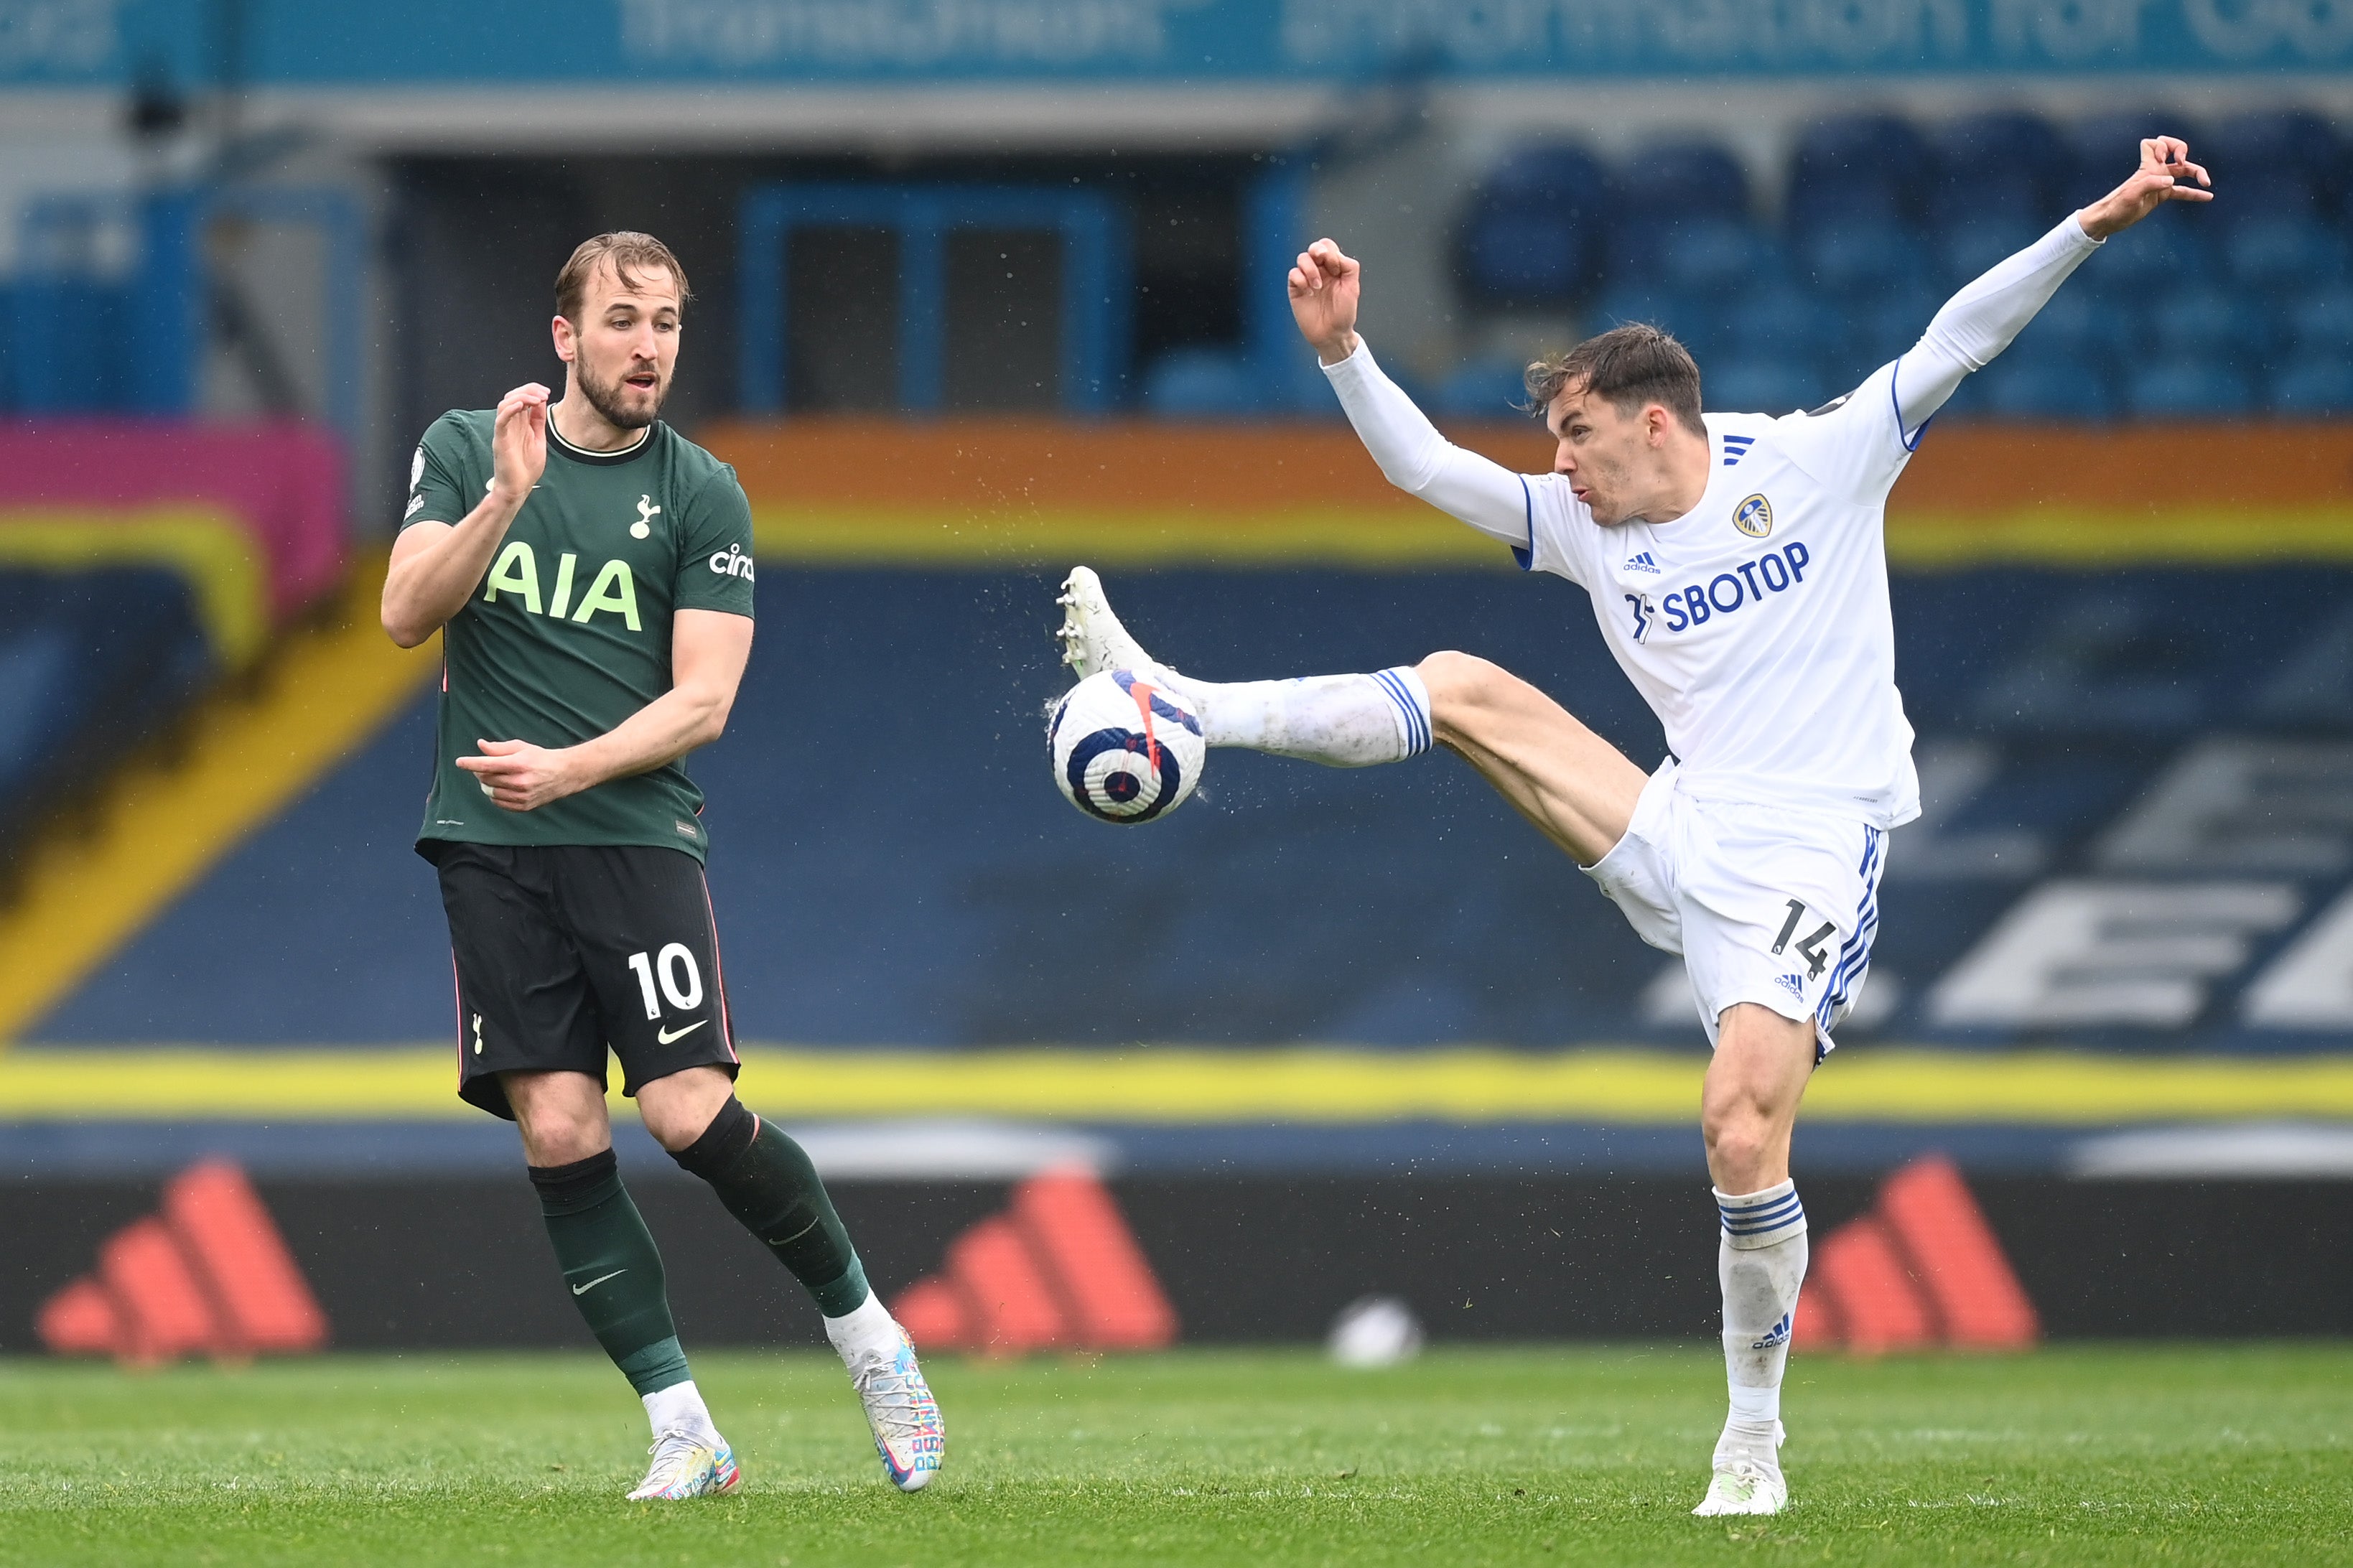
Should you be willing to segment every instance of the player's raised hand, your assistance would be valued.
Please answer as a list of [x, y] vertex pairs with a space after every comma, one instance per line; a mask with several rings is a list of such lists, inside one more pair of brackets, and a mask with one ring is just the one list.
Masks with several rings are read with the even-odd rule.
[[1300, 331], [1325, 363], [1335, 363], [1354, 353], [1357, 342], [1355, 331], [1360, 292], [1360, 264], [1345, 255], [1330, 238], [1322, 238], [1300, 254], [1288, 277], [1290, 302]]
[[568, 749], [550, 750], [519, 741], [483, 741], [478, 742], [481, 756], [462, 756], [456, 759], [458, 767], [475, 775], [485, 794], [502, 809], [518, 812], [528, 811], [586, 788], [568, 763], [571, 753]]
[[546, 460], [546, 437], [550, 392], [544, 384], [533, 383], [512, 389], [501, 400], [495, 414], [492, 439], [493, 466], [492, 492], [511, 506], [520, 507], [543, 476]]
[[2081, 210], [2079, 220], [2087, 236], [2102, 240], [2132, 226], [2168, 201], [2200, 203], [2211, 201], [2211, 177], [2204, 167], [2189, 161], [2187, 142], [2176, 137], [2163, 136], [2142, 140], [2140, 167], [2112, 193]]

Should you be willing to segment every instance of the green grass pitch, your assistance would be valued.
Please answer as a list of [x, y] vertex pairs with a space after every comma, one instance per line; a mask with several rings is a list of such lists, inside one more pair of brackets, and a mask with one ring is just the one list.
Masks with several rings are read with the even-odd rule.
[[838, 1364], [818, 1354], [703, 1354], [697, 1375], [746, 1468], [740, 1496], [660, 1506], [623, 1501], [642, 1464], [642, 1415], [618, 1377], [590, 1354], [361, 1357], [132, 1375], [92, 1365], [0, 1362], [0, 1563], [143, 1563], [923, 1565], [1693, 1563], [2303, 1563], [2353, 1561], [2353, 1346], [2066, 1348], [2018, 1358], [1799, 1359], [1787, 1396], [1793, 1510], [1774, 1521], [1693, 1520], [1722, 1405], [1720, 1359], [1690, 1346], [1446, 1350], [1390, 1372], [1345, 1372], [1305, 1352], [1186, 1352], [1147, 1357], [933, 1363], [951, 1436], [947, 1470], [926, 1494], [902, 1498], [886, 1486]]

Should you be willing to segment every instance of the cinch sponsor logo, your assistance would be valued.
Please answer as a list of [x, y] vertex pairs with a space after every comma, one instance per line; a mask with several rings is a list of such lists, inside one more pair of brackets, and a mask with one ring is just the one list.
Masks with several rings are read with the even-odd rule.
[[543, 607], [535, 554], [527, 542], [511, 541], [497, 560], [486, 582], [483, 603], [494, 604], [502, 594], [520, 599], [525, 612], [586, 626], [598, 612], [617, 613], [632, 633], [643, 630], [631, 571], [626, 561], [609, 560], [598, 572], [575, 608], [574, 598], [577, 556], [568, 552], [560, 556], [552, 592]]
[[712, 573], [744, 579], [748, 582], [754, 581], [754, 559], [744, 552], [740, 544], [731, 544], [728, 551], [710, 556], [708, 564]]
[[1673, 632], [1705, 624], [1716, 616], [1733, 614], [1747, 604], [1760, 602], [1769, 594], [1779, 594], [1802, 582], [1803, 569], [1810, 563], [1810, 553], [1801, 542], [1792, 542], [1782, 549], [1740, 563], [1732, 571], [1719, 574], [1704, 584], [1670, 592], [1664, 597], [1662, 605], [1668, 631]]

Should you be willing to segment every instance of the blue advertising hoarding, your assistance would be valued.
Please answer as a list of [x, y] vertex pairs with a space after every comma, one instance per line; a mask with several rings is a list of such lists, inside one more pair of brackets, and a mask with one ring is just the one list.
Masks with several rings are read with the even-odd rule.
[[2353, 59], [2353, 4], [2344, 0], [418, 0], [363, 5], [280, 0], [0, 0], [0, 83], [104, 86], [145, 74], [193, 84], [217, 79], [233, 54], [231, 72], [260, 87], [578, 84], [1330, 80], [1406, 68], [1471, 79], [1536, 76], [1660, 78], [1800, 74], [2152, 72], [2179, 74], [2345, 68]]

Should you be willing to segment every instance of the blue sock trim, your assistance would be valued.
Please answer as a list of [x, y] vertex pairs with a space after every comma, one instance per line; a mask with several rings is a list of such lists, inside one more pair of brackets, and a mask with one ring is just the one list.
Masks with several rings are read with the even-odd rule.
[[1430, 719], [1421, 703], [1416, 700], [1411, 684], [1404, 679], [1405, 670], [1401, 668], [1374, 672], [1373, 678], [1381, 684], [1403, 716], [1406, 728], [1408, 756], [1417, 755], [1430, 749], [1432, 742]]
[[1806, 1222], [1802, 1203], [1793, 1184], [1785, 1184], [1767, 1193], [1734, 1198], [1720, 1193], [1716, 1194], [1720, 1222], [1725, 1235], [1738, 1242], [1758, 1245], [1804, 1231]]

